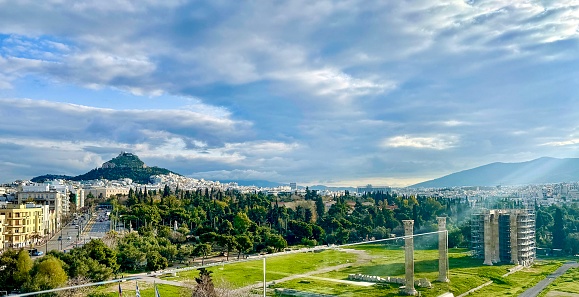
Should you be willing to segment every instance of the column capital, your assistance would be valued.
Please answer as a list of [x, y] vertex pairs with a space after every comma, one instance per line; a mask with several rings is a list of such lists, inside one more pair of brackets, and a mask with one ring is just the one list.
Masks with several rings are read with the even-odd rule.
[[445, 217], [436, 217], [438, 225], [439, 230], [445, 230], [446, 228], [446, 224], [447, 218]]

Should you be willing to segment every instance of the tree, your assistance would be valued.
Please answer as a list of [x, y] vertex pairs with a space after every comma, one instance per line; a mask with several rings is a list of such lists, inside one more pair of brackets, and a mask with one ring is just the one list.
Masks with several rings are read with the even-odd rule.
[[211, 245], [210, 245], [206, 243], [202, 243], [195, 246], [193, 253], [198, 256], [202, 256], [202, 265], [204, 265], [204, 260], [205, 260], [207, 255], [211, 252]]
[[321, 196], [317, 196], [315, 201], [315, 205], [317, 217], [318, 222], [324, 215], [325, 213], [325, 206]]
[[11, 291], [22, 286], [23, 283], [16, 281], [14, 276], [18, 274], [18, 258], [20, 251], [9, 249], [0, 254], [0, 290]]
[[276, 234], [270, 234], [267, 238], [266, 242], [266, 246], [271, 247], [276, 251], [280, 251], [287, 247], [287, 243], [285, 239], [280, 235]]
[[553, 248], [558, 249], [563, 249], [565, 244], [566, 238], [566, 236], [564, 228], [564, 220], [563, 215], [564, 217], [563, 210], [559, 207], [557, 207], [554, 214], [553, 219], [552, 236], [553, 234]]
[[206, 270], [204, 267], [199, 269], [199, 277], [195, 278], [197, 284], [193, 292], [193, 297], [217, 297], [215, 290], [214, 285], [212, 281], [211, 274], [213, 272]]
[[222, 246], [226, 248], [227, 252], [226, 256], [226, 260], [228, 261], [230, 252], [237, 246], [237, 242], [235, 241], [235, 237], [234, 237], [230, 235], [223, 235], [218, 237], [218, 243]]
[[89, 257], [95, 260], [100, 264], [104, 265], [114, 271], [119, 270], [119, 265], [117, 262], [117, 257], [115, 252], [106, 245], [102, 240], [98, 239], [93, 239], [81, 248], [84, 249]]
[[146, 259], [146, 254], [138, 249], [132, 245], [123, 245], [119, 247], [119, 253], [118, 257], [120, 261], [121, 268], [124, 270], [137, 270], [141, 268]]
[[250, 251], [253, 247], [253, 243], [249, 237], [250, 236], [244, 235], [237, 235], [235, 238], [237, 245], [236, 247], [239, 253], [238, 254], [238, 258], [239, 260], [241, 253], [245, 254]]
[[42, 261], [36, 263], [32, 270], [31, 280], [25, 284], [24, 283], [23, 289], [26, 291], [32, 291], [47, 290], [55, 288], [65, 284], [67, 280], [67, 275], [62, 266], [64, 262], [54, 257], [50, 256], [46, 256]]
[[233, 227], [237, 234], [242, 234], [246, 233], [251, 223], [251, 221], [247, 215], [247, 214], [242, 212], [238, 212], [234, 218], [233, 221]]
[[17, 257], [16, 266], [16, 270], [14, 274], [14, 281], [19, 284], [22, 284], [30, 280], [30, 272], [33, 267], [33, 263], [30, 257], [28, 252], [24, 250], [19, 250]]
[[158, 251], [149, 251], [146, 256], [147, 262], [147, 268], [148, 270], [155, 271], [163, 269], [167, 267], [168, 266], [168, 262], [166, 258], [161, 255]]

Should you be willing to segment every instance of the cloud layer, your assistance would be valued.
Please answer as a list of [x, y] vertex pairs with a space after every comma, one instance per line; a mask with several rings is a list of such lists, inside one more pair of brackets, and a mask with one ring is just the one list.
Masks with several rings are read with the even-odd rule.
[[260, 176], [282, 182], [319, 183], [406, 183], [496, 161], [520, 161], [542, 156], [576, 157], [578, 116], [576, 87], [579, 81], [579, 1], [568, 0], [552, 2], [522, 1], [392, 1], [372, 3], [365, 1], [261, 1], [238, 3], [219, 1], [142, 1], [137, 5], [130, 1], [21, 1], [10, 3], [0, 0], [0, 152], [0, 181], [28, 177], [49, 172], [76, 174], [95, 167], [122, 150], [135, 152], [149, 164], [167, 167], [184, 174], [210, 178], [220, 176], [253, 179]]

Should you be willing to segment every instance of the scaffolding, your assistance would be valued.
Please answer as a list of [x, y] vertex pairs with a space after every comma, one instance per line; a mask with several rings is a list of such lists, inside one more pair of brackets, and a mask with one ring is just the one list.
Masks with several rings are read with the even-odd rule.
[[481, 211], [480, 213], [476, 213], [472, 215], [470, 223], [471, 229], [471, 248], [473, 257], [481, 259], [484, 259], [484, 215]]
[[524, 208], [500, 209], [479, 209], [474, 212], [471, 217], [471, 244], [473, 257], [477, 258], [484, 259], [486, 265], [491, 265], [498, 262], [526, 265], [532, 264], [536, 256], [535, 221], [535, 216], [534, 209], [524, 205]]

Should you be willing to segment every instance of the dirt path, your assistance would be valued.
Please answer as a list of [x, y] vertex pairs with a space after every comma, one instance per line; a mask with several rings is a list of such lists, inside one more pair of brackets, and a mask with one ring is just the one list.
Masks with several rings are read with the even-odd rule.
[[186, 282], [171, 281], [153, 277], [142, 276], [138, 278], [140, 279], [138, 280], [143, 281], [150, 283], [163, 284], [175, 286], [191, 288], [195, 286], [191, 284]]

